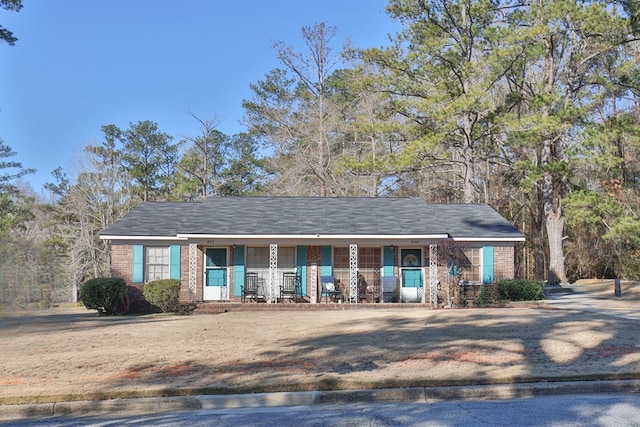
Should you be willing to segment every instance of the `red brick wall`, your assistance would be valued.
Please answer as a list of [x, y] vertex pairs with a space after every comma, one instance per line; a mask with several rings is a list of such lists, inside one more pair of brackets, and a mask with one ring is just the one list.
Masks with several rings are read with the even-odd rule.
[[[111, 251], [111, 273], [113, 277], [122, 277], [128, 285], [132, 285], [131, 279], [132, 275], [132, 252], [131, 245], [113, 244]], [[494, 276], [496, 281], [506, 278], [513, 278], [515, 274], [515, 265], [514, 260], [515, 248], [511, 246], [495, 246], [494, 251]], [[181, 248], [181, 287], [180, 298], [181, 302], [188, 302], [190, 298], [189, 291], [189, 246], [184, 244]], [[307, 288], [304, 293], [310, 296], [311, 274], [311, 264], [316, 263], [319, 272], [321, 267], [322, 250], [321, 246], [309, 246], [307, 250]], [[198, 302], [202, 302], [204, 278], [203, 274], [204, 264], [203, 266], [204, 255], [202, 247], [198, 246], [196, 257], [197, 263], [196, 295], [194, 299]], [[442, 283], [446, 283], [446, 266], [438, 265], [438, 280]], [[232, 300], [237, 299], [233, 296], [234, 270], [230, 264], [230, 278], [229, 295]], [[399, 268], [397, 264], [397, 258], [394, 253], [394, 274], [399, 277]], [[425, 250], [425, 267], [429, 265], [428, 246]], [[230, 260], [234, 259], [233, 247], [230, 251]]]
[[112, 244], [111, 249], [111, 273], [112, 277], [119, 277], [124, 279], [128, 285], [132, 285], [132, 248], [130, 245]]
[[186, 246], [181, 246], [180, 259], [180, 268], [181, 286], [180, 290], [179, 299], [181, 303], [187, 303], [190, 301], [189, 292], [189, 249], [188, 245], [184, 245]]
[[515, 277], [515, 247], [497, 246], [494, 249], [494, 273], [495, 281], [513, 278]]
[[311, 295], [312, 273], [311, 269], [311, 265], [315, 263], [317, 267], [317, 277], [315, 281], [318, 288], [316, 293], [318, 302], [320, 299], [320, 288], [319, 277], [321, 269], [322, 261], [322, 246], [309, 246], [307, 249], [307, 289], [302, 291], [307, 295]]
[[[132, 245], [113, 244], [111, 250], [111, 275], [114, 277], [120, 277], [124, 279], [129, 286], [135, 285], [132, 283]], [[188, 245], [181, 246], [180, 263], [181, 285], [180, 300], [185, 303], [189, 301], [189, 250]], [[198, 254], [198, 288], [196, 300], [202, 300], [202, 252], [199, 247]], [[142, 284], [135, 284], [138, 287]]]
[[[494, 246], [494, 281], [496, 281], [508, 278], [514, 278], [515, 272], [515, 248], [512, 246]], [[442, 260], [440, 258], [438, 268], [438, 279], [441, 284], [446, 283], [447, 269], [446, 265], [444, 265]], [[425, 266], [428, 267], [429, 263], [428, 246], [426, 249], [426, 255]], [[442, 249], [439, 245], [438, 250]], [[428, 279], [428, 270], [427, 272], [427, 281]]]
[[[180, 302], [185, 303], [191, 302], [191, 296], [189, 292], [189, 245], [181, 246], [181, 281]], [[204, 255], [202, 247], [198, 246], [196, 253], [196, 283], [195, 302], [203, 302], [203, 287], [204, 277], [203, 275], [204, 267], [203, 263]]]

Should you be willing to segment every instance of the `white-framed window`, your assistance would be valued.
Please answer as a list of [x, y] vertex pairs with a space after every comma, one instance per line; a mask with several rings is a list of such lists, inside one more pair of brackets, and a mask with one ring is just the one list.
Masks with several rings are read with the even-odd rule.
[[465, 248], [463, 252], [464, 255], [460, 263], [460, 267], [462, 268], [462, 280], [470, 282], [480, 282], [482, 279], [480, 275], [481, 273], [481, 248]]
[[170, 256], [169, 247], [145, 247], [145, 276], [146, 282], [170, 278]]
[[[247, 247], [246, 262], [247, 269], [256, 270], [268, 270], [270, 266], [269, 263], [270, 247]], [[278, 251], [277, 255], [278, 261], [278, 269], [287, 270], [295, 270], [296, 266], [295, 262], [296, 252], [295, 247], [286, 247], [278, 246]]]
[[[363, 278], [366, 283], [378, 284], [379, 280], [382, 263], [382, 247], [366, 247], [358, 246], [358, 269], [359, 277]], [[350, 268], [350, 251], [349, 247], [333, 247], [333, 275], [338, 281], [346, 286], [349, 282]]]
[[295, 256], [296, 254], [295, 247], [278, 247], [278, 268], [286, 270], [291, 269], [295, 270], [296, 266], [295, 261]]
[[246, 264], [247, 268], [260, 269], [269, 269], [269, 247], [248, 247], [247, 249]]

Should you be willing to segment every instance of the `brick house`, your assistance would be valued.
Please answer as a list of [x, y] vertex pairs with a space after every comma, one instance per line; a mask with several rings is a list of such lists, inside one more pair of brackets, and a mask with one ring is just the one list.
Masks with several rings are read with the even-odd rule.
[[296, 296], [290, 299], [318, 302], [331, 296], [340, 302], [417, 302], [437, 304], [440, 286], [456, 276], [464, 283], [490, 283], [505, 278], [514, 278], [515, 243], [524, 241], [524, 235], [487, 204], [429, 204], [416, 198], [234, 197], [213, 197], [201, 202], [149, 202], [140, 204], [124, 217], [101, 233], [101, 238], [112, 242], [111, 265], [112, 275], [124, 278], [129, 285], [140, 287], [146, 282], [162, 278], [175, 278], [181, 281], [181, 302], [240, 301], [249, 283], [258, 278], [257, 300], [273, 302], [282, 300], [280, 291], [287, 275], [296, 277]]

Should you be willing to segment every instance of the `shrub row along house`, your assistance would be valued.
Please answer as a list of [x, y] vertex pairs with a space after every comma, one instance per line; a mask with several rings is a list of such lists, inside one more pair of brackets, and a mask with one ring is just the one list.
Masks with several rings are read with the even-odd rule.
[[315, 303], [332, 299], [336, 302], [354, 303], [373, 302], [417, 302], [437, 304], [439, 289], [453, 278], [469, 283], [491, 283], [501, 279], [514, 277], [515, 243], [524, 241], [524, 235], [487, 204], [429, 204], [417, 198], [233, 197], [213, 197], [200, 202], [149, 202], [140, 204], [127, 215], [101, 233], [101, 238], [112, 242], [111, 267], [113, 276], [124, 278], [129, 285], [141, 287], [146, 282], [164, 278], [175, 278], [181, 281], [181, 302], [240, 301], [249, 298], [259, 301], [276, 302], [288, 299]]

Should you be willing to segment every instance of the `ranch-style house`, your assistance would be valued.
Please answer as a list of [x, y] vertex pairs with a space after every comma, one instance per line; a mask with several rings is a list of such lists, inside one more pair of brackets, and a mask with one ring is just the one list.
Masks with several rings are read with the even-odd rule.
[[437, 304], [444, 285], [455, 279], [465, 284], [491, 283], [504, 278], [514, 278], [515, 244], [526, 239], [519, 230], [486, 204], [429, 204], [418, 198], [211, 197], [201, 202], [144, 202], [101, 233], [101, 238], [112, 241], [111, 272], [114, 277], [123, 277], [128, 285], [140, 288], [147, 282], [165, 278], [175, 278], [181, 281], [181, 302], [275, 302], [346, 303], [411, 302]]

